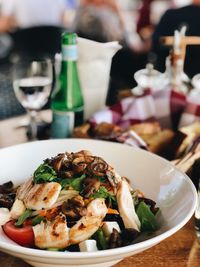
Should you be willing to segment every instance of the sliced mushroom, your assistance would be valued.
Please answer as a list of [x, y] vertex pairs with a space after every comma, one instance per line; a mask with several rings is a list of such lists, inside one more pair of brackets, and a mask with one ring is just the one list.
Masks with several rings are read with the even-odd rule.
[[102, 177], [106, 175], [106, 171], [108, 170], [108, 165], [103, 159], [99, 157], [95, 157], [93, 161], [93, 162], [90, 163], [87, 168], [88, 173], [93, 176], [97, 176]]
[[86, 215], [86, 210], [84, 201], [82, 197], [81, 196], [77, 196], [70, 199], [66, 202], [63, 203], [61, 209], [64, 215], [65, 214], [67, 218], [68, 219], [75, 221], [81, 218], [81, 217]]
[[123, 245], [128, 245], [132, 243], [130, 242], [132, 242], [139, 236], [139, 232], [137, 230], [130, 228], [126, 228], [128, 229], [123, 229], [121, 233], [121, 236], [123, 241]]
[[65, 155], [63, 154], [58, 154], [56, 157], [51, 160], [51, 165], [56, 172], [59, 172], [62, 165], [63, 159]]
[[73, 160], [72, 164], [73, 166], [73, 170], [77, 173], [83, 173], [86, 169], [88, 164], [92, 162], [94, 159], [94, 157], [90, 156], [79, 156], [81, 157], [77, 157]]
[[46, 162], [51, 165], [54, 170], [58, 173], [59, 177], [64, 178], [71, 178], [73, 175], [74, 174], [72, 170], [72, 162], [73, 158], [72, 158], [71, 154], [67, 153], [61, 153], [56, 156], [56, 157], [49, 159], [48, 159], [44, 162]]
[[119, 233], [114, 227], [110, 237], [109, 244], [109, 248], [111, 249], [121, 247], [122, 243], [122, 241], [120, 233]]
[[91, 196], [94, 192], [98, 191], [98, 190], [100, 186], [100, 182], [98, 178], [94, 178], [90, 177], [92, 178], [86, 178], [83, 182], [83, 190], [82, 195], [87, 198]]
[[10, 181], [1, 185], [0, 186], [0, 192], [1, 194], [6, 193], [12, 193], [13, 192], [14, 186], [12, 182], [13, 181]]
[[75, 158], [83, 156], [90, 156], [88, 157], [92, 156], [92, 153], [90, 151], [86, 150], [82, 150], [76, 153], [71, 153], [73, 154], [73, 158]]
[[12, 206], [14, 202], [15, 196], [15, 194], [14, 193], [6, 194], [1, 194], [0, 192], [0, 208], [6, 208], [10, 209]]
[[107, 171], [106, 172], [107, 178], [112, 187], [114, 187], [114, 189], [117, 185], [117, 183], [115, 179], [115, 175], [113, 171], [109, 170]]

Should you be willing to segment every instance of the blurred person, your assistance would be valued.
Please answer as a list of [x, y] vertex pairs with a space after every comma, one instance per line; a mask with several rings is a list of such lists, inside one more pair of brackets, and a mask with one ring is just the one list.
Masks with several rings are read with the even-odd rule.
[[81, 1], [78, 0], [65, 0], [66, 4], [66, 8], [64, 14], [63, 22], [64, 26], [70, 29], [71, 28], [74, 21], [74, 20], [78, 6], [79, 6], [79, 2]]
[[153, 0], [142, 0], [141, 3], [141, 5], [138, 11], [139, 17], [138, 15], [137, 28], [137, 32], [140, 33], [143, 29], [148, 27], [152, 27], [152, 24], [150, 20], [150, 12], [151, 4]]
[[174, 7], [173, 1], [171, 0], [153, 0], [150, 7], [150, 20], [153, 26], [155, 27], [159, 22], [164, 13], [169, 9]]
[[164, 12], [169, 8], [172, 4], [171, 0], [142, 0], [141, 2], [141, 6], [138, 11], [139, 15], [138, 21], [137, 24], [137, 30], [140, 34], [141, 36], [146, 35], [149, 31], [149, 34], [150, 36], [153, 32], [155, 26], [156, 26]]
[[[174, 9], [169, 9], [162, 17], [154, 32], [153, 37], [153, 41], [152, 50], [157, 58], [156, 63], [157, 61], [157, 68], [161, 71], [165, 71], [165, 60], [169, 53], [169, 47], [166, 47], [160, 44], [160, 36], [170, 36], [174, 35], [174, 31], [181, 28], [181, 26], [186, 25], [187, 29], [186, 35], [191, 36], [200, 36], [200, 19], [199, 21], [200, 13], [200, 0], [193, 0], [191, 4], [180, 8]], [[184, 68], [185, 72], [191, 77], [200, 72], [200, 46], [188, 46], [186, 52], [186, 56]]]
[[[81, 35], [87, 35], [93, 39], [104, 42], [109, 41], [113, 41], [115, 40], [122, 41], [123, 37], [123, 31], [124, 23], [123, 18], [121, 14], [120, 6], [118, 4], [115, 0], [107, 0], [109, 1], [101, 0], [81, 0], [80, 3], [75, 20], [75, 28], [77, 32]], [[109, 24], [108, 22], [109, 19]]]
[[26, 28], [36, 26], [42, 26], [46, 25], [51, 26], [59, 26], [63, 25], [63, 20], [64, 12], [66, 8], [66, 1], [64, 0], [7, 0], [1, 0], [1, 16], [5, 23], [1, 25], [0, 30], [3, 31], [10, 31], [16, 28]]
[[81, 36], [102, 42], [114, 41], [118, 41], [125, 46], [126, 46], [139, 53], [144, 51], [145, 49], [141, 40], [139, 36], [135, 30], [134, 32], [134, 26], [132, 32], [127, 30], [126, 19], [122, 8], [118, 0], [81, 0], [74, 23], [74, 28], [77, 33]]
[[66, 0], [5, 0], [1, 0], [0, 21], [0, 33], [9, 33], [7, 35], [13, 43], [11, 53], [17, 55], [21, 55], [23, 54], [32, 57], [32, 56], [36, 57], [36, 55], [43, 55], [47, 54], [53, 57], [56, 52], [60, 51], [60, 37], [64, 21], [64, 15], [66, 8]]

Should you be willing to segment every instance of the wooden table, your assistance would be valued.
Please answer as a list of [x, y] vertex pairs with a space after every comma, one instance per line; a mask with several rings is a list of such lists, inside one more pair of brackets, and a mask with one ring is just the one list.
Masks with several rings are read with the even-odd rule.
[[[172, 236], [167, 239], [159, 244], [137, 255], [128, 258], [117, 264], [115, 267], [148, 267], [155, 267], [159, 266], [166, 267], [200, 267], [200, 240], [199, 243], [195, 235], [194, 224], [194, 219], [192, 218], [184, 227]], [[20, 143], [27, 142], [25, 132], [23, 128], [15, 128], [25, 117], [19, 117], [17, 118], [11, 119], [4, 121], [0, 121], [0, 147], [4, 147], [15, 144]], [[29, 265], [18, 259], [2, 253], [0, 253], [0, 267], [29, 267]], [[48, 112], [41, 114], [50, 117], [50, 113]]]

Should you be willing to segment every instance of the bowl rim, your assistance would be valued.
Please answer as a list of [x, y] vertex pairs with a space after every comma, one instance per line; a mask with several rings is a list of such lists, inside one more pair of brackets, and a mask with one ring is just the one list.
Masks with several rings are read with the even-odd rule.
[[[146, 151], [136, 147], [130, 147], [133, 149], [143, 151], [143, 153], [147, 153], [154, 157], [158, 158], [162, 161], [171, 166], [177, 171], [183, 175], [184, 180], [188, 183], [193, 194], [193, 202], [189, 212], [185, 218], [179, 223], [175, 226], [168, 230], [156, 236], [144, 241], [123, 247], [113, 249], [97, 251], [93, 252], [75, 252], [71, 253], [58, 251], [50, 251], [31, 248], [24, 247], [17, 244], [10, 244], [4, 241], [0, 241], [0, 249], [8, 253], [11, 252], [18, 253], [19, 256], [39, 256], [45, 258], [71, 259], [77, 259], [96, 258], [117, 256], [121, 255], [148, 248], [162, 241], [168, 237], [172, 235], [183, 227], [190, 219], [194, 213], [197, 203], [198, 198], [196, 189], [190, 178], [167, 160], [159, 156], [148, 151]], [[124, 146], [124, 144], [99, 140], [95, 140], [74, 138], [68, 139], [54, 139], [30, 142], [7, 147], [0, 149], [0, 153], [5, 150], [16, 148], [20, 146], [27, 146], [38, 143], [64, 142], [69, 141], [77, 142], [84, 141], [96, 143], [96, 142], [104, 144], [111, 144], [117, 146]]]

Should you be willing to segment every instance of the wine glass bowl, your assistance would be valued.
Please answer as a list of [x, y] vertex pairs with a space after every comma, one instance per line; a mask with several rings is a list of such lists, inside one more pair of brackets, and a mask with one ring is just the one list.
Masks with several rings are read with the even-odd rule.
[[30, 119], [29, 127], [30, 133], [30, 139], [35, 141], [37, 134], [37, 128], [36, 121], [37, 113], [48, 101], [51, 91], [52, 87], [53, 73], [53, 69], [52, 64], [50, 60], [45, 60], [43, 61], [28, 61], [17, 63], [13, 65], [13, 86], [16, 97], [21, 104], [26, 110], [29, 115]]
[[24, 108], [28, 110], [39, 110], [47, 103], [49, 95], [49, 93], [51, 89], [51, 79], [47, 77], [36, 76], [34, 77], [24, 78], [17, 80], [14, 81], [13, 84], [17, 98]]

